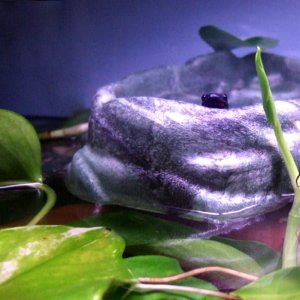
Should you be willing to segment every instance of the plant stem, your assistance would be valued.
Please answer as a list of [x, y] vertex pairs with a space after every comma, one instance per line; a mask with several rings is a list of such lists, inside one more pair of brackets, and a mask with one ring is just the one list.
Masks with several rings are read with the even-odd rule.
[[286, 229], [284, 240], [282, 259], [282, 268], [286, 268], [293, 267], [297, 266], [298, 262], [298, 239], [300, 224], [300, 190], [297, 186], [296, 180], [299, 173], [296, 165], [292, 155], [288, 148], [286, 143], [281, 128], [274, 128], [277, 141], [279, 146], [282, 153], [283, 158], [288, 171], [289, 176], [295, 193], [292, 207], [289, 213]]
[[71, 137], [80, 135], [88, 131], [88, 123], [83, 123], [69, 127], [56, 130], [43, 132], [39, 134], [39, 136], [40, 140], [44, 140], [62, 138]]
[[139, 284], [134, 285], [134, 288], [139, 289], [153, 290], [170, 291], [176, 291], [189, 292], [198, 294], [203, 295], [208, 295], [224, 299], [235, 300], [240, 300], [241, 298], [237, 296], [228, 294], [226, 293], [215, 291], [203, 289], [191, 287], [181, 286], [172, 285], [160, 284], [143, 284], [139, 283]]
[[284, 137], [283, 134], [279, 120], [277, 124], [277, 121], [274, 125], [274, 129], [277, 141], [278, 144], [281, 151], [282, 155], [283, 158], [288, 171], [289, 176], [295, 193], [298, 188], [297, 187], [296, 180], [299, 173], [299, 172], [293, 157], [288, 147]]
[[47, 185], [40, 183], [39, 183], [34, 186], [46, 193], [46, 203], [43, 207], [34, 217], [27, 225], [36, 225], [51, 209], [54, 205], [56, 201], [56, 194], [54, 190]]
[[1, 182], [0, 185], [0, 190], [6, 190], [13, 189], [21, 187], [33, 188], [38, 189], [46, 193], [46, 203], [42, 208], [33, 218], [27, 225], [34, 225], [38, 223], [51, 209], [54, 205], [56, 201], [56, 194], [54, 190], [47, 185], [40, 182], [33, 182], [17, 181], [13, 181], [7, 182], [9, 181], [5, 182]]
[[298, 187], [295, 191], [295, 195], [293, 205], [289, 213], [285, 236], [284, 240], [283, 253], [282, 264], [282, 268], [287, 268], [297, 266], [298, 262], [298, 244], [299, 244], [298, 240], [299, 236], [300, 220], [300, 190]]
[[156, 278], [154, 277], [142, 277], [138, 278], [139, 283], [140, 282], [147, 283], [167, 283], [179, 280], [185, 278], [190, 277], [201, 274], [206, 273], [214, 272], [218, 272], [226, 274], [247, 280], [252, 281], [259, 279], [259, 277], [227, 268], [216, 266], [209, 266], [211, 267], [206, 267], [198, 268], [182, 273], [175, 275], [167, 277]]

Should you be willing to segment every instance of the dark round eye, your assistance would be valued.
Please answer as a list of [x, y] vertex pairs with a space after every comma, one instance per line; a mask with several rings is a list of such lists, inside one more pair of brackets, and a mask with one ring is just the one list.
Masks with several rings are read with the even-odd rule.
[[208, 107], [210, 108], [229, 109], [227, 95], [224, 93], [205, 93], [207, 94], [203, 94], [201, 98], [202, 98], [202, 106]]

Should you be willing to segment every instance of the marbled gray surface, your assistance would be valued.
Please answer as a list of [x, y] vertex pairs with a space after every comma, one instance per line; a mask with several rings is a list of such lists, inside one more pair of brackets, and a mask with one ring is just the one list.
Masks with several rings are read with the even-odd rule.
[[[215, 222], [239, 221], [277, 209], [286, 204], [292, 190], [286, 170], [278, 149], [273, 129], [268, 125], [262, 107], [260, 90], [254, 63], [254, 54], [239, 58], [228, 52], [217, 52], [204, 56], [196, 57], [179, 66], [162, 67], [131, 75], [122, 80], [99, 89], [94, 101], [89, 126], [89, 137], [87, 145], [76, 153], [70, 166], [66, 184], [72, 192], [85, 200], [103, 204], [116, 204], [151, 211], [175, 214], [194, 219]], [[300, 61], [264, 53], [263, 59], [275, 98], [283, 100], [300, 97]], [[300, 108], [297, 100], [276, 102], [287, 140], [298, 163], [300, 144]], [[229, 110], [212, 109], [201, 106], [201, 94], [211, 92], [220, 92], [228, 94]]]
[[[103, 204], [116, 204], [145, 210], [176, 214], [195, 219], [207, 219], [211, 221], [220, 221], [241, 220], [273, 210], [287, 203], [284, 195], [292, 192], [287, 173], [279, 152], [273, 130], [268, 124], [261, 104], [225, 110], [207, 108], [197, 104], [151, 97], [130, 97], [113, 99], [105, 102], [96, 101], [90, 118], [89, 143], [76, 153], [69, 169], [67, 184], [71, 191], [85, 200]], [[277, 102], [277, 106], [285, 133], [290, 146], [299, 163], [300, 136], [299, 129], [300, 107], [296, 101]]]

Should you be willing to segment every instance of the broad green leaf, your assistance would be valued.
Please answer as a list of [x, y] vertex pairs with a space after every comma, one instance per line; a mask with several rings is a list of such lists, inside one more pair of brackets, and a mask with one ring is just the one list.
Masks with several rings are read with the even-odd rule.
[[255, 275], [261, 274], [263, 271], [257, 262], [249, 256], [235, 248], [219, 242], [211, 240], [204, 240], [192, 238], [188, 238], [184, 239], [173, 239], [160, 242], [147, 246], [138, 246], [127, 249], [134, 253], [139, 253], [143, 254], [150, 253], [167, 255], [176, 258], [185, 264], [194, 268], [208, 266], [222, 266]]
[[71, 223], [75, 226], [84, 227], [102, 226], [111, 228], [124, 238], [126, 241], [126, 247], [145, 244], [151, 244], [162, 241], [167, 239], [188, 237], [195, 234], [197, 232], [192, 228], [175, 222], [171, 222], [163, 219], [139, 212], [125, 211], [127, 212], [116, 212], [103, 214], [98, 216], [90, 217]]
[[289, 300], [300, 299], [300, 286], [299, 282], [300, 276], [300, 267], [293, 267], [295, 268], [282, 269], [276, 272], [270, 273], [256, 281], [232, 293], [239, 296], [244, 300]]
[[41, 149], [38, 137], [33, 127], [25, 118], [20, 115], [10, 111], [0, 109], [0, 120], [1, 124], [0, 129], [0, 181], [42, 181], [41, 168]]
[[199, 33], [202, 39], [212, 47], [216, 51], [220, 51], [224, 50], [229, 51], [237, 48], [244, 47], [255, 47], [259, 46], [263, 48], [271, 48], [277, 46], [278, 40], [270, 38], [264, 37], [254, 37], [243, 40], [229, 33], [214, 26], [205, 26], [200, 28]]
[[[137, 255], [146, 254], [158, 254], [171, 256], [193, 267], [197, 267], [211, 265], [219, 265], [254, 274], [259, 274], [263, 273], [263, 268], [267, 268], [267, 266], [260, 266], [249, 254], [253, 249], [251, 251], [249, 242], [245, 243], [244, 249], [249, 249], [248, 254], [228, 244], [212, 240], [203, 240], [190, 237], [198, 235], [195, 229], [174, 222], [168, 221], [142, 213], [132, 212], [117, 212], [106, 214], [96, 217], [88, 218], [75, 223], [76, 226], [105, 226], [113, 229], [125, 239], [126, 243], [126, 252]], [[269, 255], [277, 257], [276, 252], [270, 250]], [[267, 248], [261, 244], [261, 249]], [[240, 245], [245, 242], [239, 241]], [[271, 262], [274, 257], [270, 257]]]
[[64, 226], [32, 226], [7, 229], [0, 231], [0, 300], [21, 300], [44, 299], [50, 300], [59, 299], [81, 300], [100, 299], [113, 280], [127, 280], [133, 278], [121, 259], [124, 248], [124, 241], [116, 234], [103, 228], [76, 228]]
[[[177, 260], [168, 257], [160, 256], [136, 256], [134, 257], [126, 258], [124, 261], [126, 266], [132, 272], [134, 278], [145, 277], [165, 277], [175, 275], [183, 272]], [[124, 285], [122, 286], [112, 286], [109, 292], [105, 295], [104, 300], [117, 299], [122, 299], [121, 295], [127, 300], [155, 300], [170, 299], [175, 300], [218, 299], [211, 296], [197, 295], [193, 293], [175, 292], [149, 291], [135, 290], [130, 290], [130, 287]], [[210, 290], [217, 290], [212, 284], [202, 280], [194, 278], [186, 278], [169, 284], [174, 284], [176, 285], [193, 287]]]

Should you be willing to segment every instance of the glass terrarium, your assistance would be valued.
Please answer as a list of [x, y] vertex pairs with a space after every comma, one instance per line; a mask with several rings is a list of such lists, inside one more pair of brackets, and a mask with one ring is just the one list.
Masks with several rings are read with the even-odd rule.
[[[289, 10], [282, 2], [192, 1], [114, 1], [35, 2], [4, 2], [0, 4], [3, 23], [1, 52], [7, 61], [3, 65], [0, 119], [0, 187], [1, 223], [0, 299], [142, 299], [287, 299], [292, 294], [294, 299], [300, 296], [297, 280], [300, 275], [298, 252], [299, 215], [299, 166], [300, 56], [278, 42], [289, 38], [280, 26], [270, 29], [274, 23], [261, 16], [285, 16], [286, 26], [293, 28], [299, 3], [291, 1]], [[253, 10], [253, 2], [261, 6], [259, 12]], [[195, 50], [194, 37], [199, 45]]]

